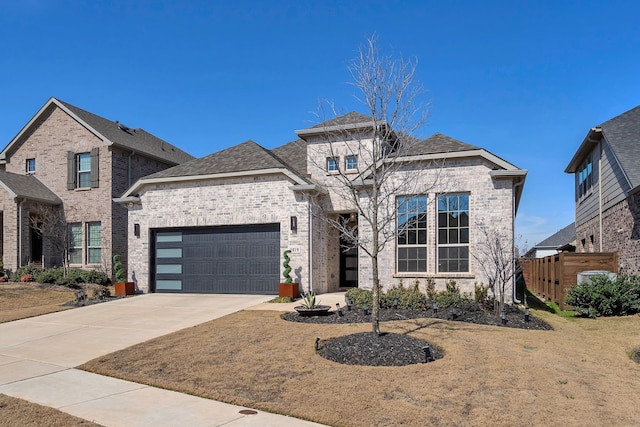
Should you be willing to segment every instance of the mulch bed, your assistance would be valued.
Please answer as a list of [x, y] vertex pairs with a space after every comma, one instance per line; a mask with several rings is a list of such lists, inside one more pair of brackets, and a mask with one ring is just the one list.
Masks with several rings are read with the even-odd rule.
[[[445, 356], [441, 348], [429, 343], [406, 335], [394, 333], [384, 333], [379, 336], [371, 332], [364, 332], [347, 335], [318, 342], [318, 354], [330, 360], [343, 364], [373, 366], [403, 366], [411, 364], [426, 363], [425, 347], [428, 347], [429, 361], [435, 361]], [[507, 323], [503, 325], [500, 316], [494, 314], [492, 310], [479, 303], [463, 303], [458, 308], [458, 315], [454, 320], [451, 308], [437, 311], [432, 310], [380, 309], [380, 322], [425, 318], [431, 318], [504, 327], [539, 330], [552, 330], [550, 325], [531, 314], [526, 322], [524, 313], [520, 308], [509, 305], [505, 306]], [[363, 309], [352, 307], [351, 311], [345, 307], [341, 307], [342, 316], [336, 309], [323, 316], [300, 316], [296, 311], [282, 315], [282, 318], [289, 321], [318, 324], [343, 324], [371, 322], [371, 314], [365, 314]]]

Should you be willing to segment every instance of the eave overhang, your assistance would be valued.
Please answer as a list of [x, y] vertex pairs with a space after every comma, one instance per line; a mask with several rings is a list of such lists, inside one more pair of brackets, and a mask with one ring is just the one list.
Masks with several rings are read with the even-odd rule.
[[597, 145], [602, 139], [603, 136], [601, 127], [592, 127], [569, 163], [564, 172], [567, 173], [576, 173], [587, 155], [592, 152]]
[[310, 184], [286, 168], [271, 168], [259, 170], [231, 172], [215, 174], [195, 175], [171, 177], [147, 178], [143, 178], [139, 180], [122, 195], [121, 199], [137, 194], [144, 186], [158, 184], [164, 184], [190, 182], [195, 182], [199, 181], [229, 178], [279, 174], [283, 174], [297, 185], [305, 186]]

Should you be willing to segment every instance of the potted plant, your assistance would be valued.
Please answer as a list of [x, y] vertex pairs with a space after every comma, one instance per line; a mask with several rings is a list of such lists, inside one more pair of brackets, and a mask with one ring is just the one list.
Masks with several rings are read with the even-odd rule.
[[113, 256], [114, 265], [113, 266], [115, 272], [114, 295], [119, 296], [134, 295], [135, 291], [135, 286], [134, 282], [127, 282], [126, 278], [120, 258], [117, 254]]
[[292, 250], [285, 250], [283, 255], [284, 259], [283, 266], [284, 268], [283, 275], [286, 281], [279, 283], [279, 298], [288, 297], [292, 299], [296, 299], [300, 297], [299, 287], [298, 283], [294, 283], [291, 276], [290, 277], [291, 268], [289, 265], [290, 259], [288, 255]]
[[314, 293], [308, 292], [302, 300], [302, 305], [294, 307], [300, 316], [310, 317], [308, 316], [319, 316], [328, 315], [330, 307], [325, 305], [318, 305], [316, 302], [316, 297]]

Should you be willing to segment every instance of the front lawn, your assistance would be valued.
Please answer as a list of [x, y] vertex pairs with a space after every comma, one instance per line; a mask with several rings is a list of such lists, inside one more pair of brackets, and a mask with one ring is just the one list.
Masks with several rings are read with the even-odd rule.
[[640, 366], [630, 357], [640, 345], [640, 317], [565, 320], [548, 312], [531, 310], [550, 324], [555, 330], [526, 330], [435, 319], [413, 319], [382, 323], [383, 331], [405, 334], [431, 343], [444, 350], [444, 357], [434, 362], [396, 367], [381, 367], [342, 365], [322, 358], [313, 348], [317, 336], [326, 339], [370, 330], [370, 324], [309, 324], [284, 321], [277, 311], [244, 311], [143, 343], [89, 362], [81, 369], [241, 405], [339, 426], [510, 425], [640, 425]]
[[48, 284], [39, 284], [31, 282], [21, 283], [5, 282], [0, 284], [0, 323], [50, 313], [67, 309], [72, 307], [63, 305], [66, 303], [75, 300], [75, 291], [65, 286], [52, 285]]

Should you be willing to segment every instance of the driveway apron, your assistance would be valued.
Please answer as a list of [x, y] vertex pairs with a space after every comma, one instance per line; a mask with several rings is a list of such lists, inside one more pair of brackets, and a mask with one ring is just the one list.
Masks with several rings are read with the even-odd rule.
[[0, 393], [59, 409], [70, 414], [107, 426], [222, 426], [312, 426], [317, 424], [259, 411], [255, 414], [245, 416], [239, 412], [245, 408], [72, 369], [92, 359], [162, 335], [200, 324], [264, 302], [273, 297], [261, 295], [146, 294], [118, 300], [6, 323], [0, 324]]

